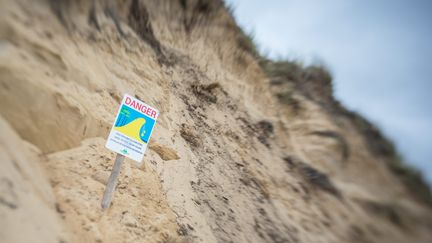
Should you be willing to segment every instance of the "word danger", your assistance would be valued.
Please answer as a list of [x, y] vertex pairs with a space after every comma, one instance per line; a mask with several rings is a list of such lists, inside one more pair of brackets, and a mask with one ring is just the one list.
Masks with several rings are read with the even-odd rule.
[[126, 97], [125, 102], [126, 105], [131, 107], [142, 112], [143, 113], [155, 119], [156, 119], [157, 113], [155, 110], [136, 100], [132, 100], [130, 97]]

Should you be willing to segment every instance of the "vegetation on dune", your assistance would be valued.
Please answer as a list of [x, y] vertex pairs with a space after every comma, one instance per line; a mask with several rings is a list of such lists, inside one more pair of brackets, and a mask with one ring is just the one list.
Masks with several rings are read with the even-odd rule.
[[[419, 200], [424, 202], [432, 207], [432, 194], [421, 172], [404, 162], [391, 141], [383, 135], [377, 127], [358, 113], [347, 109], [338, 101], [332, 96], [332, 79], [329, 71], [323, 66], [316, 66], [316, 65], [305, 67], [297, 62], [284, 60], [280, 61], [273, 61], [269, 59], [261, 60], [261, 66], [269, 79], [272, 85], [278, 85], [285, 82], [292, 83], [295, 91], [312, 101], [317, 103], [331, 115], [338, 117], [343, 117], [350, 120], [357, 130], [362, 135], [369, 150], [374, 155], [384, 158], [390, 171], [401, 179], [401, 181], [412, 195]], [[291, 105], [297, 103], [290, 93], [286, 93], [283, 95], [278, 95], [278, 99], [283, 103]]]
[[241, 39], [246, 51], [257, 58], [260, 66], [268, 78], [271, 86], [289, 85], [292, 88], [276, 94], [280, 103], [287, 105], [298, 111], [300, 108], [300, 102], [292, 95], [295, 93], [299, 94], [309, 100], [313, 101], [319, 105], [334, 118], [344, 118], [350, 120], [359, 133], [363, 136], [366, 145], [371, 153], [384, 159], [389, 170], [400, 179], [407, 189], [414, 197], [432, 207], [432, 194], [430, 189], [421, 172], [406, 163], [398, 153], [394, 145], [389, 139], [385, 137], [377, 127], [357, 112], [348, 110], [337, 100], [333, 97], [333, 90], [332, 75], [326, 66], [322, 64], [314, 64], [306, 66], [297, 60], [284, 59], [274, 60], [259, 53], [258, 48], [251, 34], [241, 31], [242, 37]]

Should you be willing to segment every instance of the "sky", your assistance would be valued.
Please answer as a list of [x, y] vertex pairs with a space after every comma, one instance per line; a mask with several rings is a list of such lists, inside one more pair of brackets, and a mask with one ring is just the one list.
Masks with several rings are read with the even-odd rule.
[[432, 31], [432, 1], [424, 0], [351, 0], [269, 0], [265, 1], [239, 0], [227, 0], [228, 5], [233, 7], [236, 20], [246, 32], [252, 32], [261, 52], [273, 58], [284, 58], [300, 60], [305, 63], [324, 62], [333, 75], [335, 95], [349, 109], [359, 112], [379, 127], [383, 133], [393, 141], [405, 161], [421, 170], [428, 182], [432, 186]]

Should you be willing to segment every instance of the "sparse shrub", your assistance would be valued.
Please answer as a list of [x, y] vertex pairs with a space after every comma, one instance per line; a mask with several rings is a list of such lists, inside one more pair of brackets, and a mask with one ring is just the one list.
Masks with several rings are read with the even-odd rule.
[[260, 56], [258, 49], [258, 45], [255, 43], [254, 38], [254, 34], [253, 32], [245, 33], [243, 29], [239, 28], [239, 33], [237, 39], [237, 41], [239, 48], [257, 58], [261, 57]]
[[264, 120], [263, 120], [259, 122], [255, 125], [258, 133], [258, 140], [263, 144], [268, 147], [270, 147], [270, 145], [268, 141], [268, 139], [274, 132], [274, 127], [272, 123], [268, 121]]

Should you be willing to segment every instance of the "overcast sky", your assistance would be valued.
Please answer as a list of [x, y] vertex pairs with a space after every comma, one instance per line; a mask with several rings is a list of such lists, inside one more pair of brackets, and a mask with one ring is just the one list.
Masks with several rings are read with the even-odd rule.
[[394, 141], [399, 151], [407, 162], [421, 169], [428, 181], [432, 184], [432, 35], [432, 1], [423, 0], [371, 0], [367, 1], [327, 0], [269, 0], [265, 1], [237, 0], [227, 0], [228, 4], [233, 6], [235, 16], [239, 24], [248, 32], [253, 31], [260, 50], [267, 53], [272, 57], [296, 58], [308, 63], [318, 60], [323, 61], [330, 69], [334, 78], [335, 96], [345, 104], [348, 108], [359, 112], [380, 127], [383, 132]]

